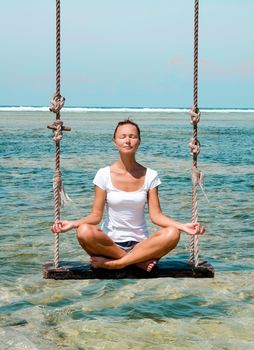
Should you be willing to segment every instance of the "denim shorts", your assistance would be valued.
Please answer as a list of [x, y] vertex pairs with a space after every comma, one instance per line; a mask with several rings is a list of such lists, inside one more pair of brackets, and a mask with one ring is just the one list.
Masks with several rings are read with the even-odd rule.
[[126, 252], [128, 253], [134, 248], [137, 243], [140, 243], [136, 241], [126, 241], [124, 242], [115, 242], [116, 246], [117, 245]]

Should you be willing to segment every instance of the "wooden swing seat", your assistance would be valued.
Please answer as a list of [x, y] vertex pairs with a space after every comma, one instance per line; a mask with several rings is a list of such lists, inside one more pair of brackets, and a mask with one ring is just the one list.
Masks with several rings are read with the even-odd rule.
[[[153, 269], [151, 272], [147, 272], [137, 267], [132, 266], [119, 270], [93, 269], [88, 262], [70, 262], [60, 261], [57, 269], [53, 261], [43, 264], [42, 270], [44, 279], [50, 279], [60, 280], [75, 279], [137, 279], [158, 278], [171, 277], [180, 278], [184, 277], [195, 278], [214, 278], [214, 268], [206, 261], [200, 261], [197, 267], [191, 262], [176, 261], [169, 259], [162, 259]], [[61, 191], [60, 154], [60, 141], [62, 137], [62, 131], [70, 131], [70, 128], [64, 126], [60, 118], [60, 111], [64, 104], [64, 98], [60, 93], [60, 33], [60, 6], [61, 0], [56, 0], [56, 92], [51, 101], [51, 105], [50, 110], [56, 114], [56, 120], [53, 125], [47, 126], [55, 132], [53, 138], [56, 143], [56, 169], [54, 177], [55, 220], [60, 220], [59, 195]], [[197, 187], [201, 182], [201, 174], [197, 168], [197, 157], [200, 151], [200, 144], [197, 138], [197, 125], [200, 119], [200, 113], [198, 107], [198, 29], [199, 7], [199, 0], [195, 0], [194, 37], [194, 70], [193, 107], [191, 111], [191, 122], [193, 126], [193, 138], [189, 145], [193, 159], [193, 188], [192, 186], [193, 209], [192, 222], [197, 222], [198, 215], [197, 210]], [[59, 241], [57, 237], [55, 241], [55, 259], [59, 261]], [[198, 248], [197, 244], [191, 251], [191, 257]]]
[[95, 269], [87, 262], [80, 262], [72, 261], [74, 262], [60, 261], [58, 268], [55, 268], [54, 262], [51, 261], [44, 264], [42, 268], [44, 278], [47, 279], [63, 280], [74, 279], [135, 279], [163, 278], [167, 277], [178, 278], [214, 278], [214, 267], [206, 261], [200, 261], [197, 267], [192, 263], [167, 259], [158, 262], [151, 272], [148, 272], [132, 265], [119, 270]]

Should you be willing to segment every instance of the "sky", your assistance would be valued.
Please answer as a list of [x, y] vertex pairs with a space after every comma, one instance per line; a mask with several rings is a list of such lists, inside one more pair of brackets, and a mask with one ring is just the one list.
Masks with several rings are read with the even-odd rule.
[[[61, 0], [61, 93], [66, 99], [66, 106], [107, 107], [189, 107], [193, 101], [193, 22], [194, 0]], [[200, 0], [199, 41], [199, 94], [198, 103], [201, 108], [254, 108], [254, 20], [254, 0]], [[47, 106], [55, 90], [55, 0], [0, 0], [0, 45], [1, 49], [0, 62], [0, 105], [16, 106]]]

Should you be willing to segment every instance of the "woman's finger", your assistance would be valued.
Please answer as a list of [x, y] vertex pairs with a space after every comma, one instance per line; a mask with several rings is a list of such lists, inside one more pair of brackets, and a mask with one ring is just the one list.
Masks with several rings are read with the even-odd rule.
[[200, 226], [197, 222], [195, 225], [196, 234], [199, 234], [200, 232]]
[[204, 234], [206, 230], [204, 226], [202, 226], [200, 230], [200, 234]]
[[55, 223], [51, 226], [51, 231], [54, 233], [60, 233], [61, 231], [61, 226], [59, 222]]

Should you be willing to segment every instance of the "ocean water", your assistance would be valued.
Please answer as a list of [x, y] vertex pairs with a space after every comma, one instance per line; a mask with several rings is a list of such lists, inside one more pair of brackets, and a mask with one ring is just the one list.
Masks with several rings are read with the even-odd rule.
[[[0, 112], [0, 204], [1, 208], [0, 259], [0, 349], [48, 349], [97, 349], [104, 350], [118, 349], [151, 350], [156, 349], [227, 350], [254, 350], [254, 242], [253, 238], [254, 216], [253, 196], [254, 184], [254, 111], [203, 111], [199, 128], [199, 139], [201, 143], [201, 151], [198, 162], [200, 170], [205, 174], [205, 193], [208, 199], [199, 190], [199, 220], [208, 230], [200, 239], [201, 258], [209, 261], [215, 268], [215, 279], [180, 279], [63, 281], [43, 280], [41, 270], [42, 263], [53, 259], [54, 240], [49, 228], [53, 220], [52, 178], [54, 170], [54, 144], [46, 125], [53, 121], [54, 115], [43, 110], [11, 109], [2, 108]], [[161, 205], [165, 213], [178, 220], [191, 221], [191, 160], [188, 145], [192, 132], [188, 114], [183, 110], [101, 110], [80, 109], [75, 111], [70, 109], [62, 113], [62, 118], [66, 126], [71, 126], [73, 131], [65, 133], [61, 143], [62, 159], [62, 175], [66, 190], [72, 200], [62, 211], [62, 218], [74, 219], [86, 214], [91, 206], [93, 198], [92, 180], [98, 168], [110, 164], [118, 156], [111, 141], [116, 122], [130, 116], [141, 125], [142, 143], [136, 159], [143, 164], [158, 170], [162, 183], [160, 190]], [[78, 245], [73, 231], [60, 235], [60, 258], [67, 260], [86, 260], [87, 256]], [[189, 255], [189, 237], [184, 233], [177, 248], [168, 258], [187, 260]], [[151, 232], [156, 228], [149, 224]]]

